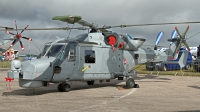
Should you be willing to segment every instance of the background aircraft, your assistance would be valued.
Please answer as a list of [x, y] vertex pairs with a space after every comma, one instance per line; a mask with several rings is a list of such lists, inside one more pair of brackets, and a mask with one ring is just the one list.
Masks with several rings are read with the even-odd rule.
[[[189, 47], [190, 49], [191, 54], [196, 56], [197, 54], [197, 50], [198, 50], [197, 46], [193, 47]], [[167, 50], [168, 49], [170, 48], [161, 48], [159, 49], [158, 50], [158, 51], [162, 51], [163, 52]], [[187, 50], [187, 49], [186, 48], [186, 50]]]
[[12, 42], [13, 42], [14, 38], [14, 36], [9, 37], [11, 38], [4, 38], [2, 42], [0, 42], [0, 54], [1, 54], [9, 49]]

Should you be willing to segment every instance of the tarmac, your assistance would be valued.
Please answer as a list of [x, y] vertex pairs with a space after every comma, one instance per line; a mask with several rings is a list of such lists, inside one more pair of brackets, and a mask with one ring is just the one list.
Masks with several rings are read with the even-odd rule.
[[11, 82], [9, 88], [9, 82], [4, 81], [7, 74], [7, 69], [0, 69], [0, 112], [60, 112], [134, 112], [196, 112], [200, 112], [200, 77], [180, 76], [153, 75], [140, 74], [135, 78], [135, 82], [139, 84], [140, 88], [134, 88], [124, 89], [122, 88], [125, 83], [124, 81], [115, 80], [111, 80], [111, 82], [105, 82], [101, 83], [96, 81], [94, 85], [89, 86], [84, 82], [70, 82], [72, 89], [68, 92], [58, 92], [57, 87], [58, 84], [51, 84], [47, 87], [43, 87], [39, 88], [31, 89], [22, 88], [18, 86], [18, 79]]

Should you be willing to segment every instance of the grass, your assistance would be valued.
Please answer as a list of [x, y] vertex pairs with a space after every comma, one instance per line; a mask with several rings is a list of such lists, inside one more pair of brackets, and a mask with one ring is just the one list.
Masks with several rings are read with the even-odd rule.
[[10, 62], [12, 61], [0, 61], [0, 68], [9, 68], [10, 66]]
[[[10, 62], [12, 61], [0, 61], [0, 68], [10, 68]], [[19, 59], [20, 60], [22, 60], [21, 56]]]

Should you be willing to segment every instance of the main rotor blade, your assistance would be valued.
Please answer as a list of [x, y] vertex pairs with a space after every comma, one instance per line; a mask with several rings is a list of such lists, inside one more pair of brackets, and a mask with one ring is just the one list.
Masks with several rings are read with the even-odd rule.
[[178, 54], [181, 47], [182, 41], [183, 40], [181, 40], [176, 50], [176, 54]]
[[91, 28], [96, 28], [94, 25], [83, 20], [79, 20], [77, 23], [83, 26], [87, 26]]
[[121, 27], [121, 28], [126, 27], [139, 26], [146, 26], [159, 25], [164, 25], [177, 24], [191, 24], [200, 23], [200, 21], [198, 22], [181, 22], [167, 23], [160, 23], [146, 24], [140, 24], [128, 25], [124, 25], [110, 26], [104, 26], [103, 28], [107, 29], [108, 28]]
[[[89, 28], [80, 27], [76, 28], [64, 27], [60, 27], [62, 28], [36, 28], [22, 29], [17, 29], [20, 30], [68, 30], [73, 29], [84, 30], [88, 30]], [[11, 30], [17, 30], [15, 29], [8, 29]], [[6, 31], [4, 30], [0, 30], [1, 31]]]
[[24, 51], [24, 47], [21, 41], [22, 40], [19, 40], [22, 51]]
[[6, 30], [7, 35], [8, 34], [15, 35], [15, 34], [10, 32]]
[[185, 39], [185, 36], [189, 29], [189, 25], [186, 29], [186, 31], [185, 31], [183, 36]]
[[15, 45], [13, 44], [15, 44], [17, 40], [15, 38], [14, 40], [10, 46], [11, 47]]
[[20, 35], [25, 29], [28, 29], [26, 28], [30, 25], [28, 25], [21, 31]]
[[10, 29], [14, 29], [15, 28], [9, 27], [0, 26], [0, 28]]
[[27, 40], [32, 41], [32, 39], [28, 37], [22, 37], [22, 38]]
[[175, 31], [176, 30], [178, 35], [179, 35], [180, 38], [183, 38], [179, 31], [177, 27], [175, 27]]
[[185, 42], [187, 41], [183, 41], [183, 43], [186, 47], [188, 50], [189, 52], [190, 50], [189, 45]]

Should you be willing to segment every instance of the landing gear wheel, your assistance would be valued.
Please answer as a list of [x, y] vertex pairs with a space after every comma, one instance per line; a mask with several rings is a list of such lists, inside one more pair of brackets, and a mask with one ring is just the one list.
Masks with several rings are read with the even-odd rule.
[[185, 68], [186, 70], [190, 70], [191, 68], [191, 67], [188, 63]]
[[62, 90], [62, 84], [59, 84], [57, 88], [60, 93]]
[[129, 88], [134, 88], [135, 87], [135, 83], [134, 79], [130, 78], [126, 81], [126, 86]]
[[93, 79], [92, 81], [87, 81], [88, 86], [89, 85], [93, 85], [94, 83]]
[[65, 92], [69, 92], [70, 88], [70, 85], [68, 84], [64, 84], [62, 88], [62, 91]]
[[137, 84], [135, 84], [134, 88], [139, 88], [139, 85]]

